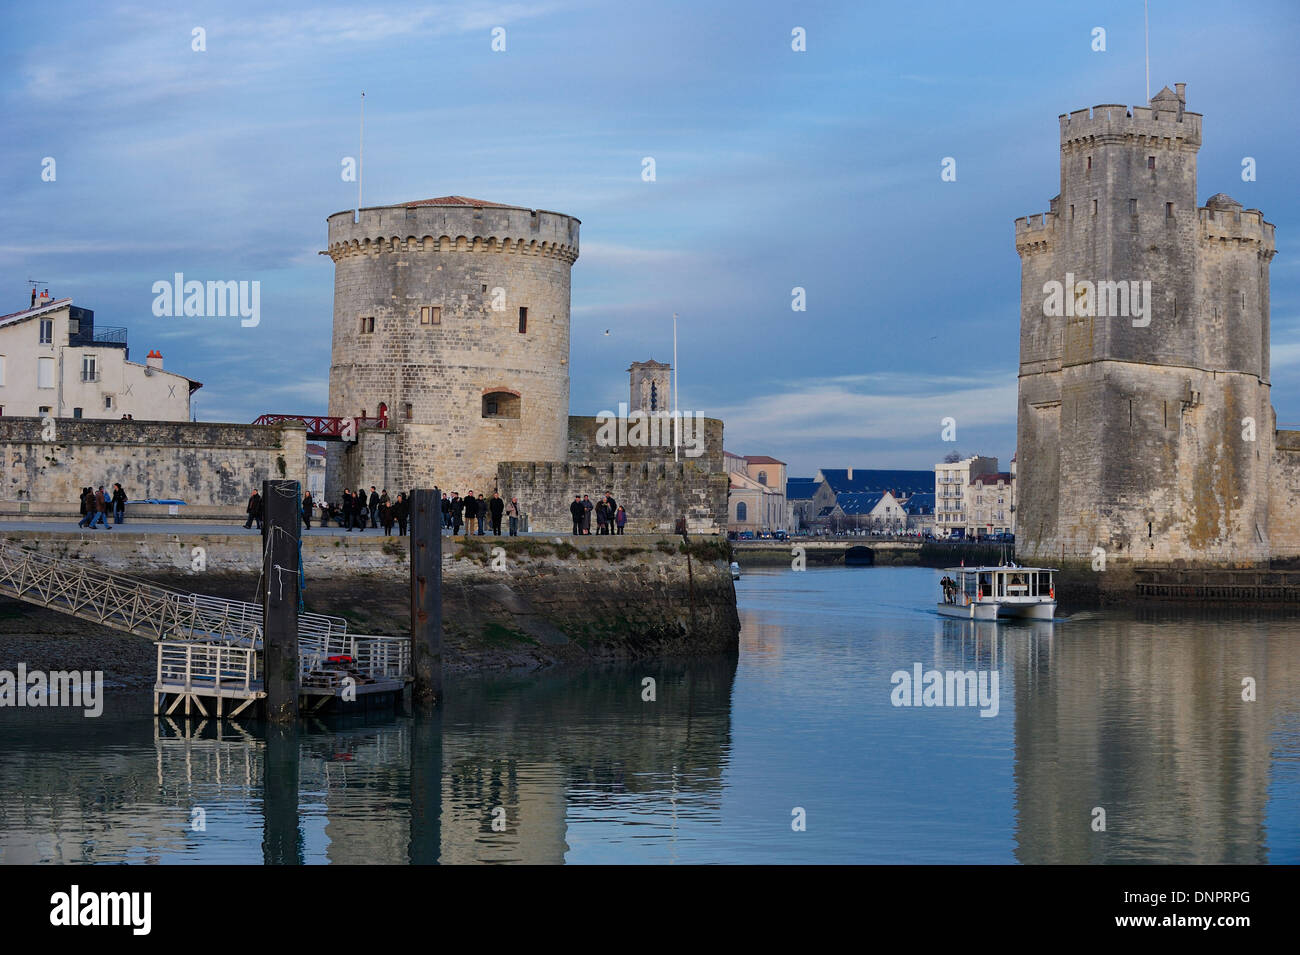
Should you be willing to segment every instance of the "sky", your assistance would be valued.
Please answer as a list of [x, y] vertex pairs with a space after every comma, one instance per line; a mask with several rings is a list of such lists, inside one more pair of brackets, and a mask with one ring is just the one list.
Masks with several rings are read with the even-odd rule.
[[[1144, 104], [1143, 10], [1141, 1], [963, 3], [588, 2], [474, 3], [71, 3], [5, 4], [0, 31], [5, 134], [0, 143], [0, 314], [26, 307], [31, 278], [95, 311], [97, 325], [128, 326], [133, 360], [157, 347], [171, 369], [203, 382], [193, 405], [200, 420], [251, 421], [261, 413], [325, 413], [330, 359], [333, 267], [324, 249], [327, 216], [356, 205], [356, 183], [343, 180], [344, 159], [358, 156], [360, 92], [365, 91], [364, 205], [381, 205], [452, 194], [561, 212], [581, 218], [581, 254], [572, 271], [571, 414], [594, 415], [627, 400], [629, 362], [672, 359], [672, 313], [678, 313], [679, 407], [724, 419], [728, 451], [777, 456], [799, 477], [823, 467], [929, 468], [948, 453], [996, 455], [1005, 469], [1015, 447], [1019, 264], [1013, 241], [1014, 218], [1043, 212], [1059, 189], [1058, 114], [1103, 103]], [[1278, 226], [1272, 266], [1273, 397], [1280, 424], [1300, 423], [1300, 197], [1295, 174], [1300, 3], [1151, 0], [1151, 94], [1185, 81], [1188, 110], [1205, 114], [1197, 199], [1224, 191]], [[192, 279], [260, 281], [262, 319], [154, 317], [152, 284], [179, 272]], [[1241, 180], [1245, 156], [1256, 159], [1257, 180]], [[955, 159], [956, 181], [941, 179], [943, 158]], [[792, 310], [794, 288], [804, 289], [806, 311]], [[946, 417], [955, 419], [956, 441], [942, 440]], [[1094, 28], [1105, 29], [1105, 51], [1094, 50]]]

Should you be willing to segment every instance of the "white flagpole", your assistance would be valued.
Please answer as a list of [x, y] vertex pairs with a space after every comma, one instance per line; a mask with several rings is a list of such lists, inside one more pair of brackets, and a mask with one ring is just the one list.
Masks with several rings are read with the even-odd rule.
[[677, 349], [677, 313], [673, 313], [673, 392], [674, 444], [674, 462], [678, 463], [678, 434], [680, 423], [678, 400], [678, 383], [679, 379]]
[[1149, 0], [1144, 0], [1144, 24], [1145, 46], [1146, 74], [1146, 94], [1148, 105], [1150, 101], [1149, 48]]
[[361, 94], [360, 131], [357, 182], [358, 180], [358, 191], [357, 208], [354, 218], [354, 222], [359, 222], [359, 212], [362, 202], [362, 180], [364, 153], [364, 90]]

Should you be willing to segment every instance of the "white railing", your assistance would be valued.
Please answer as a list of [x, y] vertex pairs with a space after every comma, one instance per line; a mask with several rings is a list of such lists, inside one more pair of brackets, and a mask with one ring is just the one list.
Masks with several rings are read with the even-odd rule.
[[250, 648], [231, 647], [218, 644], [197, 644], [172, 641], [157, 641], [157, 685], [161, 687], [184, 688], [188, 693], [197, 687], [206, 692], [239, 691], [246, 694], [256, 690], [261, 678], [257, 651]]

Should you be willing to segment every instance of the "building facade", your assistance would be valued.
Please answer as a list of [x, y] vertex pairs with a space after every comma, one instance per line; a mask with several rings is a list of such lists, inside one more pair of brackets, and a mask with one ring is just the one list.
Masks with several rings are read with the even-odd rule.
[[998, 471], [998, 459], [994, 457], [975, 455], [967, 458], [939, 463], [934, 466], [934, 530], [937, 536], [946, 537], [958, 534], [965, 537], [974, 525], [972, 486], [974, 477]]
[[95, 328], [93, 310], [74, 305], [71, 298], [51, 299], [47, 296], [34, 297], [29, 308], [0, 317], [0, 415], [88, 419], [120, 419], [126, 417], [155, 421], [189, 421], [191, 417], [191, 396], [201, 383], [163, 369], [162, 353], [151, 350], [145, 364], [129, 361], [126, 328]]
[[724, 462], [730, 481], [728, 500], [728, 529], [732, 531], [751, 531], [756, 533], [791, 530], [791, 514], [786, 498], [786, 464], [770, 456], [743, 456], [724, 451]]
[[1269, 480], [1275, 441], [1269, 377], [1269, 263], [1275, 252], [1274, 225], [1222, 193], [1197, 206], [1197, 161], [1203, 117], [1186, 110], [1185, 83], [1161, 90], [1146, 106], [1102, 105], [1060, 116], [1060, 192], [1046, 213], [1015, 220], [1015, 244], [1022, 266], [1018, 433], [1017, 552], [1027, 559], [1085, 558], [1098, 546], [1111, 556], [1140, 561], [1190, 560], [1258, 564], [1271, 557]]

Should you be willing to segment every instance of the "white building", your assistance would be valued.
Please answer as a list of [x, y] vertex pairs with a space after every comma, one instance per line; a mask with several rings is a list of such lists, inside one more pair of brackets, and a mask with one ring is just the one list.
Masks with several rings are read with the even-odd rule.
[[105, 419], [134, 418], [159, 421], [189, 421], [191, 395], [202, 384], [164, 369], [161, 353], [151, 350], [146, 364], [129, 361], [126, 328], [95, 328], [93, 311], [75, 306], [70, 298], [51, 300], [46, 293], [33, 299], [30, 308], [0, 317], [0, 415]]
[[996, 473], [998, 469], [997, 457], [977, 456], [955, 461], [945, 461], [934, 466], [935, 475], [934, 525], [936, 536], [945, 537], [958, 530], [964, 535], [974, 528], [973, 497], [971, 489], [972, 479], [982, 474]]

